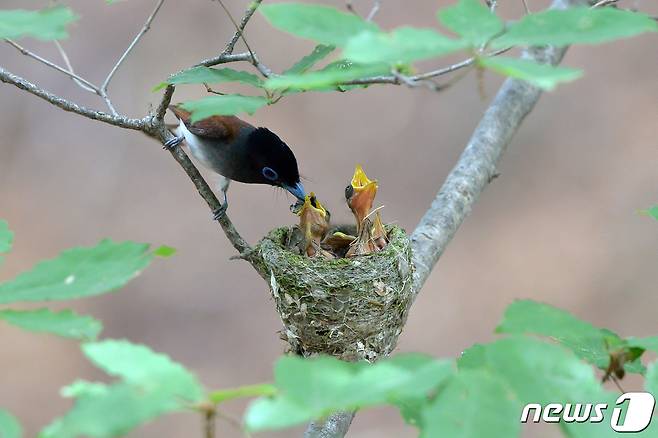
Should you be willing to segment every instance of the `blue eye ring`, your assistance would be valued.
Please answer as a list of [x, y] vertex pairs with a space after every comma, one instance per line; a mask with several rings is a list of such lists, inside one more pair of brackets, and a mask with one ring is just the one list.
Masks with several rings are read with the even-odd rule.
[[278, 174], [276, 171], [269, 167], [265, 167], [262, 169], [262, 173], [265, 178], [271, 181], [274, 181], [278, 180]]

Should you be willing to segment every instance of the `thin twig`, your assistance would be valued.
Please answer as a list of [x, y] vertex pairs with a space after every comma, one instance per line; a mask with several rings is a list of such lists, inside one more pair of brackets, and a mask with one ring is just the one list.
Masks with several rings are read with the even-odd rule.
[[[66, 52], [63, 47], [57, 39], [53, 41], [69, 72], [75, 74], [75, 71]], [[94, 86], [91, 87], [77, 79], [73, 78], [74, 82], [79, 86], [85, 90], [99, 95], [98, 88]]]
[[5, 39], [6, 42], [15, 48], [24, 55], [32, 58], [43, 64], [48, 66], [68, 76], [85, 89], [94, 93], [100, 95], [99, 88], [87, 80], [74, 73], [70, 67], [68, 70], [32, 52], [10, 39]]
[[381, 5], [381, 4], [380, 0], [374, 0], [373, 6], [371, 10], [366, 18], [366, 21], [372, 21], [380, 9]]
[[146, 21], [142, 28], [115, 64], [103, 83], [100, 88], [101, 95], [112, 112], [115, 116], [117, 113], [108, 97], [107, 90], [110, 83], [115, 74], [121, 65], [144, 35], [150, 28], [152, 22], [159, 11], [165, 0], [158, 0], [153, 11]]
[[214, 409], [209, 409], [204, 412], [203, 418], [204, 420], [204, 434], [205, 438], [215, 438], [215, 434], [216, 424], [215, 422], [216, 412]]
[[244, 29], [262, 1], [263, 0], [255, 0], [251, 2], [244, 15], [239, 25], [237, 24], [229, 10], [224, 4], [222, 0], [217, 0], [226, 13], [236, 29], [235, 33], [221, 54], [227, 55], [232, 54], [236, 44], [239, 39], [242, 38], [248, 51], [253, 56], [253, 52], [251, 49], [244, 36]]
[[242, 52], [244, 53], [232, 54], [221, 54], [217, 56], [203, 60], [193, 66], [194, 67], [203, 66], [210, 67], [216, 65], [235, 62], [242, 61], [252, 62], [252, 54], [248, 52]]
[[531, 14], [531, 12], [528, 5], [527, 0], [522, 0], [522, 1], [525, 11], [526, 14]]

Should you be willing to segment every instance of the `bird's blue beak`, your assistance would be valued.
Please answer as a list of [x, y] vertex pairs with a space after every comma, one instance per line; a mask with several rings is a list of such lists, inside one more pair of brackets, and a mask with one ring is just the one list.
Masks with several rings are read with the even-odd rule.
[[306, 195], [305, 190], [301, 182], [298, 182], [294, 185], [282, 184], [283, 189], [284, 188], [292, 194], [298, 199], [302, 201], [304, 201]]

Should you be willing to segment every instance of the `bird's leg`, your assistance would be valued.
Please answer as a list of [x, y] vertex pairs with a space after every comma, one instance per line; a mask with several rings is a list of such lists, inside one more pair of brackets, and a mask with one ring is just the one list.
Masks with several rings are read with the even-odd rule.
[[219, 220], [225, 215], [228, 208], [228, 202], [227, 198], [228, 184], [225, 184], [222, 188], [222, 192], [224, 196], [224, 201], [222, 205], [217, 209], [212, 212], [213, 214], [213, 220]]
[[223, 218], [228, 208], [228, 204], [227, 193], [231, 180], [219, 174], [219, 179], [216, 186], [222, 193], [224, 198], [224, 202], [216, 209], [212, 213], [212, 220], [219, 220]]
[[163, 148], [164, 149], [170, 149], [174, 147], [179, 145], [184, 139], [184, 135], [180, 135], [182, 136], [174, 137], [164, 143]]

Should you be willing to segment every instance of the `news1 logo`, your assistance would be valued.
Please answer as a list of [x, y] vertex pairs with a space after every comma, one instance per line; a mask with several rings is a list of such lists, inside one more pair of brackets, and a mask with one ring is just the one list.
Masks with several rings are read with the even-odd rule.
[[[533, 422], [537, 423], [541, 420], [547, 423], [556, 423], [562, 421], [566, 423], [583, 423], [587, 422], [600, 423], [605, 419], [605, 413], [609, 406], [605, 403], [594, 404], [590, 403], [583, 404], [579, 403], [571, 404], [550, 403], [543, 407], [536, 403], [529, 403], [524, 408], [521, 415], [521, 423]], [[627, 392], [617, 398], [610, 420], [610, 427], [617, 432], [640, 432], [646, 429], [651, 421], [655, 406], [655, 399], [653, 395], [647, 392]], [[622, 407], [628, 401], [626, 408]], [[625, 416], [621, 415], [625, 410]]]

